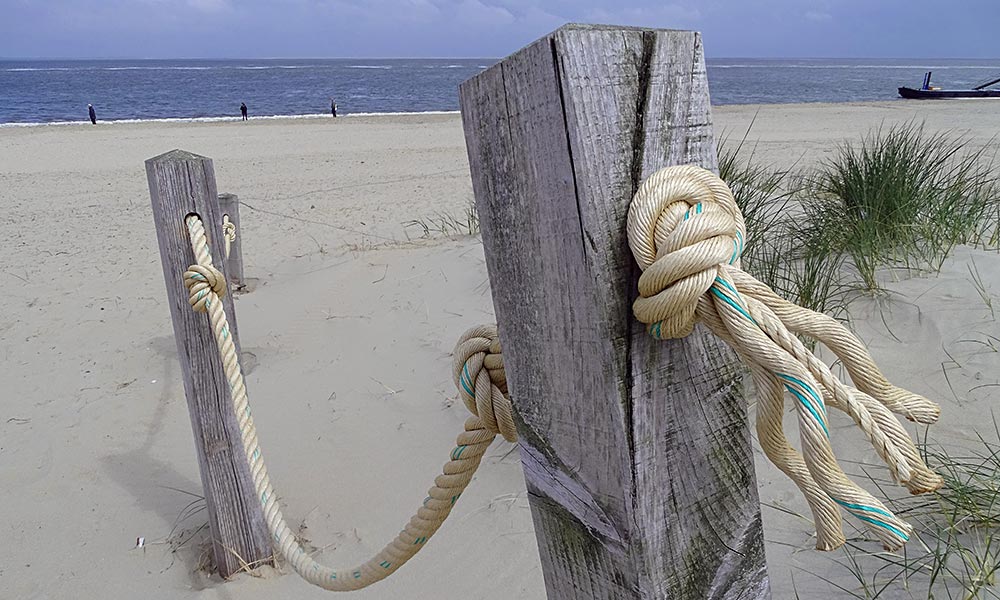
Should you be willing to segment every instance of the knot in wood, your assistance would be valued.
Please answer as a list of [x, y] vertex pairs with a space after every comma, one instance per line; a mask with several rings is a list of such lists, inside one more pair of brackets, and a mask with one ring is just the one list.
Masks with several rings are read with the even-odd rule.
[[196, 312], [206, 312], [211, 305], [212, 297], [211, 291], [219, 298], [225, 295], [227, 285], [223, 274], [212, 265], [191, 265], [184, 275], [184, 282], [189, 292], [189, 303]]
[[745, 224], [741, 213], [728, 186], [716, 175], [702, 168], [688, 165], [668, 167], [658, 171], [643, 182], [629, 205], [627, 230], [630, 247], [636, 260], [643, 272], [639, 280], [639, 297], [632, 306], [637, 319], [650, 326], [650, 332], [658, 338], [677, 338], [686, 336], [692, 331], [699, 299], [713, 285], [719, 265], [738, 265], [745, 239]]
[[483, 422], [484, 428], [495, 434], [500, 433], [507, 441], [516, 441], [517, 437], [512, 415], [502, 354], [496, 326], [492, 325], [482, 325], [466, 331], [461, 337], [454, 350], [453, 372], [455, 384], [466, 407]]

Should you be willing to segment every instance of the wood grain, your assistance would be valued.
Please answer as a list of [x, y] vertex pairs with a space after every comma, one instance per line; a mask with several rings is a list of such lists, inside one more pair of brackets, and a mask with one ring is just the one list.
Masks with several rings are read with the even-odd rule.
[[[232, 406], [230, 391], [206, 314], [192, 311], [183, 281], [183, 272], [195, 262], [185, 221], [187, 214], [198, 214], [205, 223], [215, 264], [227, 277], [215, 178], [211, 159], [177, 150], [146, 160], [146, 169], [167, 294], [193, 431], [213, 542], [213, 553], [220, 575], [227, 577], [243, 569], [243, 561], [249, 564], [270, 563], [272, 554], [270, 538], [251, 479]], [[235, 316], [231, 294], [225, 294], [223, 301], [235, 335]]]
[[741, 374], [730, 351], [700, 328], [685, 340], [658, 343], [631, 315], [638, 273], [626, 241], [625, 218], [629, 201], [641, 180], [663, 165], [690, 163], [716, 169], [708, 89], [700, 37], [694, 32], [569, 25], [519, 51], [461, 86], [460, 97], [470, 163], [532, 510], [549, 598], [770, 598]]

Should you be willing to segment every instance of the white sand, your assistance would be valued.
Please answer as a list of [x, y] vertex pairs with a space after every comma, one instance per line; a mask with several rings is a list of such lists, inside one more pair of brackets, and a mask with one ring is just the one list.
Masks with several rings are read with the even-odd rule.
[[[477, 238], [399, 244], [422, 231], [405, 223], [444, 214], [461, 217], [472, 196], [460, 120], [455, 115], [199, 124], [171, 123], [0, 129], [0, 359], [0, 598], [327, 598], [287, 573], [225, 582], [197, 571], [202, 534], [174, 553], [167, 542], [206, 523], [202, 512], [174, 526], [200, 487], [150, 212], [143, 160], [178, 146], [214, 158], [220, 190], [236, 193], [251, 207], [241, 209], [247, 275], [256, 279], [255, 289], [237, 300], [242, 347], [258, 358], [247, 382], [269, 467], [292, 523], [302, 523], [326, 562], [352, 564], [376, 550], [404, 524], [443, 462], [465, 417], [461, 403], [453, 405], [448, 356], [456, 337], [467, 327], [494, 318], [481, 245]], [[1000, 261], [992, 254], [960, 248], [939, 277], [904, 280], [890, 287], [897, 295], [879, 311], [870, 303], [855, 306], [856, 326], [891, 380], [943, 402], [944, 416], [935, 433], [952, 440], [991, 429], [990, 406], [997, 384], [999, 352], [969, 340], [1000, 336], [995, 319], [971, 283], [968, 267], [974, 259], [985, 284], [1000, 292]], [[453, 515], [425, 551], [389, 580], [352, 598], [544, 598], [544, 589], [517, 455], [509, 444], [496, 444]], [[968, 130], [979, 145], [1000, 129], [997, 104], [971, 102], [717, 107], [718, 130], [737, 138], [753, 118], [758, 159], [780, 166], [822, 159], [844, 138], [856, 138], [873, 126], [917, 117], [935, 129]], [[799, 569], [831, 575], [831, 556], [809, 551], [809, 526], [764, 508], [768, 555], [775, 598], [789, 598], [792, 573], [799, 591], [830, 589]], [[762, 500], [805, 511], [791, 485], [765, 461], [757, 461]], [[837, 451], [874, 462], [860, 434], [842, 417], [835, 432]], [[145, 536], [146, 549], [134, 550], [136, 536]]]

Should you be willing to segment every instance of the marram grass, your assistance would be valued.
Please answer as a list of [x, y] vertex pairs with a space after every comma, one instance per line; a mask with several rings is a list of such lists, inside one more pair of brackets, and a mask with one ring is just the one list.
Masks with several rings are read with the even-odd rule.
[[[747, 220], [748, 240], [743, 267], [791, 301], [836, 316], [845, 315], [850, 293], [880, 293], [880, 277], [890, 270], [935, 274], [957, 244], [996, 248], [1000, 242], [1000, 173], [987, 150], [971, 148], [968, 138], [946, 133], [928, 133], [922, 125], [912, 123], [878, 128], [855, 143], [844, 143], [834, 156], [813, 169], [792, 173], [754, 163], [752, 150], [745, 150], [746, 135], [735, 147], [723, 140], [719, 152], [720, 175], [730, 185]], [[915, 536], [900, 554], [881, 552], [860, 533], [849, 541], [836, 562], [850, 573], [850, 585], [816, 572], [812, 575], [829, 583], [833, 596], [869, 599], [908, 598], [962, 600], [1000, 597], [1000, 428], [995, 424], [990, 437], [979, 436], [969, 447], [957, 449], [922, 443], [926, 461], [945, 479], [945, 487], [933, 494], [889, 500], [892, 509], [915, 525]], [[992, 300], [973, 263], [969, 274], [992, 314]], [[870, 475], [873, 484], [881, 488], [886, 483]]]

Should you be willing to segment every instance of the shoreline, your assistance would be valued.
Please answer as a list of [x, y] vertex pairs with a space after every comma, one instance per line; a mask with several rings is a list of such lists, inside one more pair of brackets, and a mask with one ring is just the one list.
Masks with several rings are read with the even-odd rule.
[[[287, 120], [291, 121], [348, 118], [390, 117], [456, 115], [461, 113], [457, 110], [432, 110], [428, 111], [398, 112], [378, 112], [344, 113], [334, 117], [327, 113], [318, 113], [295, 115], [274, 115], [252, 116], [247, 119], [251, 121], [280, 121]], [[166, 117], [142, 119], [122, 119], [98, 120], [97, 125], [117, 125], [191, 123], [214, 123], [243, 121], [241, 116], [206, 116], [204, 117]], [[49, 126], [62, 126], [85, 125], [91, 124], [87, 119], [77, 121], [19, 122], [10, 122], [0, 123], [0, 128], [29, 128]]]
[[[796, 102], [713, 104], [712, 109], [716, 113], [737, 111], [741, 112], [806, 107], [810, 109], [837, 108], [876, 108], [899, 109], [934, 108], [994, 100], [1000, 105], [1000, 100], [993, 98], [959, 98], [936, 102], [890, 98], [892, 99], [842, 102]], [[239, 116], [202, 116], [198, 117], [165, 117], [98, 120], [97, 125], [110, 125], [203, 124], [238, 122], [243, 119]], [[341, 113], [335, 119], [371, 119], [461, 115], [461, 110], [428, 110], [424, 111], [401, 111]], [[249, 121], [263, 121], [273, 123], [309, 121], [319, 121], [332, 118], [329, 113], [310, 113], [305, 114], [249, 116]], [[12, 129], [35, 128], [50, 126], [62, 127], [78, 125], [91, 125], [87, 119], [75, 121], [9, 122], [0, 123], [0, 129]]]

